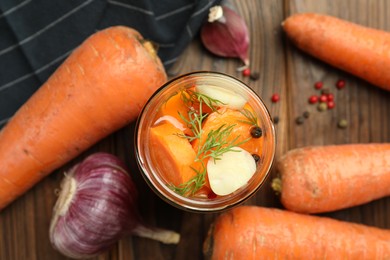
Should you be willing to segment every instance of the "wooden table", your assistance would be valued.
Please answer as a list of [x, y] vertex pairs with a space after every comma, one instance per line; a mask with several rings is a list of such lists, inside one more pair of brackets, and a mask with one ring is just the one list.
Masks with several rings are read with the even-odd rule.
[[[251, 69], [260, 73], [260, 77], [256, 82], [240, 75], [235, 69], [242, 64], [237, 59], [224, 59], [213, 56], [204, 49], [198, 38], [194, 40], [169, 72], [171, 76], [198, 70], [210, 70], [228, 73], [248, 83], [264, 100], [272, 115], [281, 118], [276, 126], [277, 140], [277, 158], [290, 149], [310, 145], [318, 145], [373, 142], [390, 142], [390, 93], [373, 86], [359, 79], [325, 64], [297, 50], [286, 39], [281, 29], [281, 22], [290, 14], [309, 11], [332, 15], [367, 26], [390, 31], [390, 5], [387, 0], [347, 0], [339, 1], [317, 0], [249, 0], [243, 1], [235, 0], [233, 3], [237, 11], [245, 18], [250, 30], [251, 38]], [[133, 125], [122, 129], [103, 140], [75, 160], [96, 151], [109, 151], [121, 157], [130, 167], [140, 193], [140, 210], [146, 221], [154, 225], [177, 231], [182, 235], [179, 245], [165, 245], [146, 239], [128, 236], [117, 243], [112, 250], [94, 259], [202, 259], [202, 244], [209, 226], [217, 214], [195, 214], [181, 211], [167, 204], [152, 193], [140, 176], [135, 163], [132, 144]], [[9, 260], [40, 259], [66, 259], [62, 255], [52, 249], [48, 236], [48, 231], [54, 203], [56, 199], [55, 192], [62, 178], [62, 172], [70, 167], [72, 162], [55, 172], [3, 211], [0, 215], [0, 259]], [[337, 219], [365, 224], [383, 228], [390, 228], [390, 198], [384, 198], [360, 206], [325, 214]], [[336, 107], [331, 111], [319, 112], [307, 102], [308, 96], [315, 93], [313, 85], [317, 81], [322, 81], [335, 95]], [[281, 207], [277, 197], [270, 187], [270, 177], [261, 190], [246, 203], [270, 207]], [[305, 111], [310, 112], [310, 117], [301, 125], [295, 124], [295, 118]], [[337, 91], [334, 86], [337, 79], [345, 79], [347, 86], [341, 91]], [[347, 119], [350, 125], [345, 129], [337, 129], [337, 121], [343, 118]], [[280, 93], [281, 101], [273, 104], [269, 99], [273, 93]], [[271, 173], [271, 177], [276, 175], [274, 168]]]

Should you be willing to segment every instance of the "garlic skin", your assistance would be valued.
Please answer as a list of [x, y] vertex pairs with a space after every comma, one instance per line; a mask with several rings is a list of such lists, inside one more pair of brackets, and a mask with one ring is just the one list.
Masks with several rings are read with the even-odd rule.
[[246, 67], [250, 65], [248, 54], [249, 50], [250, 38], [248, 29], [244, 19], [231, 9], [226, 6], [215, 6], [210, 9], [208, 20], [202, 27], [200, 33], [202, 43], [209, 51], [218, 56], [225, 57], [240, 58]]
[[77, 258], [82, 258], [94, 256], [108, 249], [124, 235], [130, 230], [136, 227], [139, 221], [139, 217], [137, 213], [129, 214], [129, 210], [135, 207], [137, 196], [134, 185], [127, 174], [126, 167], [114, 157], [107, 154], [99, 153], [72, 168], [61, 184], [62, 188], [57, 202], [54, 208], [54, 215], [50, 227], [50, 239], [53, 247], [68, 257]]
[[225, 22], [225, 19], [223, 15], [223, 10], [222, 6], [215, 6], [210, 8], [208, 18], [208, 22], [210, 22], [210, 23], [218, 20], [221, 19], [220, 22]]
[[107, 250], [120, 239], [128, 234], [132, 234], [157, 240], [164, 243], [175, 244], [179, 242], [180, 235], [172, 231], [146, 226], [142, 221], [137, 208], [137, 191], [124, 163], [114, 156], [106, 153], [96, 153], [88, 157], [83, 161], [73, 167], [63, 180], [61, 184], [61, 192], [54, 208], [50, 228], [50, 240], [54, 248], [66, 256], [73, 258], [87, 258], [95, 256]]

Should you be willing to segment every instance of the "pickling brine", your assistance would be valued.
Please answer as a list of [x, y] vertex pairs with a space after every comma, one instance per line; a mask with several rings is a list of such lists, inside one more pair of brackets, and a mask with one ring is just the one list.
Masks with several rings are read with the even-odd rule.
[[218, 196], [224, 196], [234, 192], [247, 184], [254, 174], [259, 164], [261, 165], [262, 129], [259, 125], [259, 121], [255, 111], [248, 103], [246, 98], [240, 94], [225, 88], [206, 85], [195, 85], [195, 86], [180, 90], [168, 98], [161, 106], [150, 131], [151, 158], [169, 187], [180, 195], [189, 196], [211, 198]]

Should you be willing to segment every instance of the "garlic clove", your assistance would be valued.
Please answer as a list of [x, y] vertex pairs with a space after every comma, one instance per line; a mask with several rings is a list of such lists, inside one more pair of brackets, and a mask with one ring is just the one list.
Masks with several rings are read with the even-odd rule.
[[248, 54], [250, 41], [249, 32], [245, 20], [234, 11], [226, 6], [215, 6], [210, 9], [208, 20], [202, 27], [200, 34], [202, 43], [209, 51], [218, 56], [240, 58], [244, 63], [246, 68], [250, 65]]
[[248, 101], [246, 97], [244, 97], [242, 93], [239, 93], [229, 89], [211, 85], [196, 85], [195, 89], [196, 91], [209, 97], [220, 101], [224, 104], [223, 105], [233, 109], [242, 109], [247, 102]]
[[247, 184], [256, 171], [256, 163], [254, 159], [250, 153], [243, 149], [235, 146], [234, 151], [230, 151], [223, 154], [219, 160], [210, 159], [207, 164], [207, 171], [208, 177], [212, 191], [216, 194], [222, 196], [230, 194]]

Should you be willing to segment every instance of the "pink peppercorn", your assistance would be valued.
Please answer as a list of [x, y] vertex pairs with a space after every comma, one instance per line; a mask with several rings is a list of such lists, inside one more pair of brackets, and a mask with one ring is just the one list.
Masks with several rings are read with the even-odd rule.
[[320, 82], [316, 82], [314, 85], [315, 89], [321, 89], [323, 86], [323, 82], [319, 81]]
[[334, 99], [334, 95], [330, 93], [328, 94], [327, 95], [327, 100], [329, 101], [333, 101]]
[[334, 101], [328, 101], [327, 103], [327, 107], [328, 109], [332, 109], [336, 106], [335, 105]]
[[242, 71], [242, 75], [246, 77], [250, 76], [251, 72], [249, 68], [246, 68]]
[[318, 102], [318, 96], [314, 95], [313, 95], [311, 96], [310, 96], [308, 101], [309, 101], [310, 104], [314, 104]]
[[280, 96], [276, 93], [272, 95], [271, 100], [271, 101], [275, 103], [279, 101], [280, 100]]
[[327, 102], [328, 100], [328, 96], [326, 94], [322, 94], [319, 99], [321, 103], [322, 102]]
[[341, 79], [336, 82], [336, 86], [339, 90], [340, 89], [344, 88], [346, 84], [345, 80]]

